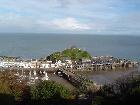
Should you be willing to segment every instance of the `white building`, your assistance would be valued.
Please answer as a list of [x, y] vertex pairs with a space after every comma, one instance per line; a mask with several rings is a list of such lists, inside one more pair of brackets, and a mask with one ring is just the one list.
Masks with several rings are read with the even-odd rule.
[[63, 64], [61, 60], [60, 60], [55, 63], [56, 67], [57, 68], [62, 67], [66, 65], [64, 62]]
[[51, 64], [47, 63], [42, 63], [40, 67], [41, 68], [50, 68], [51, 66]]

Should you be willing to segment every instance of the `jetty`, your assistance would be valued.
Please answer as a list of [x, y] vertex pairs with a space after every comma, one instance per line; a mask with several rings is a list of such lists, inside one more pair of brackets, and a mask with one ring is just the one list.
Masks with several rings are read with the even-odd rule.
[[63, 69], [59, 69], [54, 73], [57, 75], [63, 78], [69, 82], [74, 86], [80, 89], [81, 91], [82, 89], [82, 92], [92, 91], [96, 91], [100, 89], [102, 86], [103, 85], [97, 85], [95, 82], [88, 79], [84, 76], [79, 74], [77, 74], [73, 72], [68, 71], [68, 70]]

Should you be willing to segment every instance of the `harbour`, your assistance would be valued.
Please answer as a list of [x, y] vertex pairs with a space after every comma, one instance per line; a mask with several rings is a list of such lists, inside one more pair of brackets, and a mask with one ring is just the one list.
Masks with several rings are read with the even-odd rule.
[[[98, 88], [99, 90], [100, 86], [103, 86], [109, 84], [111, 84], [116, 81], [120, 79], [126, 78], [131, 76], [132, 77], [136, 75], [140, 75], [140, 67], [138, 68], [133, 68], [126, 70], [106, 71], [81, 71], [72, 71], [74, 72], [58, 69], [57, 69], [53, 71], [52, 70], [50, 71], [46, 69], [13, 69], [5, 69], [5, 71], [10, 72], [14, 72], [16, 76], [19, 75], [21, 81], [27, 81], [28, 84], [34, 84], [37, 78], [37, 82], [39, 80], [43, 80], [42, 78], [44, 78], [44, 80], [49, 80], [55, 81], [60, 84], [64, 85], [66, 87], [71, 90], [75, 90], [75, 89], [80, 87], [81, 85], [82, 87], [85, 80], [87, 84], [88, 82], [93, 84], [93, 86], [96, 86], [96, 90]], [[45, 79], [45, 73], [47, 73], [47, 78]], [[58, 72], [62, 72], [59, 74], [58, 76]]]

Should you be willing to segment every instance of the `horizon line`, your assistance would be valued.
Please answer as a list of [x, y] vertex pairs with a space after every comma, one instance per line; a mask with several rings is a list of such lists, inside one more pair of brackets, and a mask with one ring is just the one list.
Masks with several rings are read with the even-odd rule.
[[103, 34], [89, 33], [52, 33], [38, 32], [0, 32], [0, 35], [5, 34], [37, 34], [35, 35], [40, 34], [44, 35], [42, 34], [50, 35], [48, 34], [55, 35], [89, 35], [98, 36], [96, 35], [105, 36], [140, 36], [140, 34], [132, 34], [134, 35], [130, 34], [120, 34], [114, 33], [110, 34], [112, 33], [108, 34]]

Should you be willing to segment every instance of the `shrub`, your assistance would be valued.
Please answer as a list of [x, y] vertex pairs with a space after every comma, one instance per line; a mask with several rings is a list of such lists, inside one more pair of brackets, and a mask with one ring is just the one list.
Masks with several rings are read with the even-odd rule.
[[62, 98], [69, 98], [70, 96], [70, 91], [68, 89], [61, 85], [53, 81], [45, 81], [38, 83], [38, 84], [31, 87], [31, 98], [34, 99], [38, 100], [42, 99], [46, 99], [44, 100], [48, 99], [55, 98], [53, 99]]

